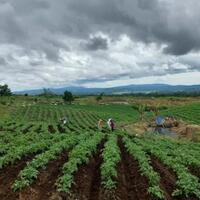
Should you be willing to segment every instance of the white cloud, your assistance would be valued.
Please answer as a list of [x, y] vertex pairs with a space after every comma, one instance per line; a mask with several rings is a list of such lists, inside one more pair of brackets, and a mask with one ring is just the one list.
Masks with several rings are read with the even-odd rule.
[[[102, 86], [120, 85], [124, 83], [145, 83], [160, 82], [172, 84], [180, 83], [178, 84], [198, 83], [199, 80], [189, 76], [185, 80], [185, 72], [190, 72], [194, 71], [189, 63], [190, 63], [190, 54], [179, 57], [170, 55], [166, 55], [162, 53], [163, 46], [158, 46], [153, 43], [149, 44], [145, 44], [141, 42], [131, 40], [127, 35], [123, 34], [116, 40], [110, 41], [108, 34], [103, 36], [109, 39], [109, 48], [104, 51], [92, 52], [85, 51], [76, 44], [82, 42], [82, 40], [76, 40], [75, 45], [71, 47], [70, 52], [63, 49], [59, 51], [59, 63], [47, 59], [46, 55], [33, 50], [28, 52], [24, 49], [17, 46], [9, 46], [4, 45], [0, 46], [1, 52], [0, 56], [5, 58], [8, 60], [8, 67], [6, 68], [2, 65], [0, 65], [1, 72], [0, 77], [1, 82], [8, 83], [15, 90], [45, 87], [57, 87], [67, 85], [73, 85]], [[191, 56], [192, 60], [196, 61], [193, 53]], [[12, 57], [12, 59], [8, 59], [6, 58]], [[195, 70], [199, 71], [196, 67]]]

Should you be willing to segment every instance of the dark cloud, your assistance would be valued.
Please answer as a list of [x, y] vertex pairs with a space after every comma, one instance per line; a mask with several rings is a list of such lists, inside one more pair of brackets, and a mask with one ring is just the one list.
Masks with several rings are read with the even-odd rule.
[[107, 74], [103, 76], [102, 75], [98, 76], [98, 74], [96, 77], [90, 78], [79, 79], [77, 82], [79, 84], [92, 83], [96, 82], [99, 83], [107, 81], [111, 81], [124, 77], [129, 77], [130, 75], [130, 73], [118, 73], [120, 74], [116, 74], [110, 75], [112, 74]]
[[102, 1], [96, 0], [89, 0], [82, 2], [75, 0], [70, 2], [70, 8], [72, 8], [74, 12], [84, 17], [86, 17], [90, 24], [93, 23], [93, 27], [101, 27], [101, 29], [113, 34], [113, 36], [124, 32], [130, 35], [133, 39], [137, 39], [144, 42], [155, 42], [159, 44], [164, 44], [168, 45], [164, 52], [176, 55], [182, 55], [187, 53], [192, 50], [200, 50], [200, 28], [200, 13], [199, 15], [200, 2], [196, 0], [191, 1], [187, 0], [183, 2], [179, 0], [178, 1], [166, 0], [152, 0], [154, 1], [142, 0], [125, 1], [113, 0], [109, 1], [103, 0]]
[[1, 57], [0, 58], [0, 65], [6, 65], [7, 63], [5, 59]]
[[35, 12], [36, 12], [40, 11], [39, 12], [43, 11], [47, 9], [49, 9], [50, 5], [48, 2], [49, 1], [41, 0], [33, 0], [35, 1], [29, 0], [23, 0], [17, 1], [13, 0], [9, 0], [9, 1], [6, 2], [10, 2], [10, 3], [16, 11], [18, 13], [22, 15], [31, 15]]
[[88, 42], [84, 44], [85, 49], [90, 50], [95, 50], [93, 51], [98, 50], [104, 50], [108, 49], [108, 39], [106, 38], [104, 38], [100, 36], [93, 36], [95, 37], [91, 37]]
[[[29, 0], [9, 0], [1, 3], [0, 16], [0, 30], [1, 41], [3, 41], [20, 44], [28, 48], [38, 49], [44, 51], [49, 58], [59, 50], [47, 42], [49, 37], [56, 42], [60, 34], [70, 36], [86, 39], [91, 32], [101, 31], [109, 33], [114, 38], [125, 33], [134, 39], [147, 43], [153, 42], [168, 45], [163, 52], [175, 55], [182, 55], [194, 50], [200, 50], [200, 44], [200, 16], [199, 12], [200, 4], [198, 0], [175, 1], [169, 0], [129, 0], [125, 1], [115, 0], [87, 0], [83, 1], [75, 0], [61, 0], [57, 2], [50, 0], [37, 0], [33, 1]], [[105, 39], [99, 37], [91, 39], [88, 44], [88, 49], [95, 50], [95, 48], [106, 49], [107, 44]]]

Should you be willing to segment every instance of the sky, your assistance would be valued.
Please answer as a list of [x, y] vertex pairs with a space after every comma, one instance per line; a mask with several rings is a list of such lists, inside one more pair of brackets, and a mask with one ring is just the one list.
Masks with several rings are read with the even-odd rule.
[[8, 0], [0, 0], [0, 84], [8, 84], [12, 90], [22, 90], [39, 88], [73, 86], [98, 87], [108, 87], [131, 84], [165, 83], [174, 85], [179, 84], [185, 85], [200, 84], [200, 0], [102, 0]]

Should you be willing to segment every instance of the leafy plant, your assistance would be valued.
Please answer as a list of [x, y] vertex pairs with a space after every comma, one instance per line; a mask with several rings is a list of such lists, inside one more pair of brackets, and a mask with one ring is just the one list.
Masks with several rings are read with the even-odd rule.
[[117, 143], [117, 135], [109, 135], [108, 140], [105, 144], [105, 145], [102, 156], [103, 158], [103, 163], [101, 167], [101, 174], [103, 182], [102, 182], [105, 188], [109, 190], [114, 188], [116, 187], [116, 183], [115, 179], [117, 178], [117, 171], [116, 169], [117, 165], [121, 159], [120, 154], [120, 150]]
[[142, 147], [133, 142], [129, 137], [125, 136], [124, 135], [123, 140], [125, 146], [130, 154], [138, 161], [141, 173], [145, 176], [146, 176], [149, 182], [150, 187], [148, 188], [148, 192], [150, 193], [157, 198], [162, 199], [164, 199], [164, 195], [163, 192], [159, 186], [160, 180], [160, 178], [157, 172], [155, 172], [150, 164], [150, 158], [142, 148]]
[[85, 133], [81, 134], [83, 135], [77, 136], [73, 135], [69, 136], [63, 140], [52, 145], [52, 147], [48, 150], [43, 153], [36, 156], [33, 160], [29, 162], [25, 168], [21, 171], [20, 172], [18, 176], [19, 177], [18, 180], [16, 180], [13, 186], [14, 191], [24, 188], [24, 187], [29, 185], [36, 179], [39, 172], [38, 170], [41, 168], [44, 168], [51, 160], [55, 160], [57, 157], [61, 152], [70, 148], [74, 145], [80, 140], [85, 140], [89, 135]]
[[100, 133], [95, 133], [94, 135], [85, 140], [80, 141], [80, 143], [73, 148], [73, 149], [69, 154], [69, 158], [68, 162], [64, 164], [63, 169], [63, 176], [60, 177], [57, 183], [58, 191], [67, 192], [69, 192], [73, 182], [74, 173], [78, 170], [78, 168], [81, 164], [88, 163], [91, 156], [96, 150], [97, 145], [98, 145], [103, 138], [104, 136]]
[[[147, 151], [154, 155], [158, 158], [167, 166], [173, 170], [177, 175], [178, 180], [176, 181], [177, 188], [173, 193], [174, 196], [179, 195], [186, 195], [184, 196], [189, 197], [192, 195], [194, 195], [200, 198], [200, 185], [198, 177], [195, 176], [190, 173], [188, 169], [178, 157], [174, 157], [173, 155], [169, 154], [169, 152], [166, 147], [165, 149], [164, 149], [159, 146], [154, 140], [142, 139], [144, 140], [139, 139], [135, 139], [135, 141], [138, 145], [142, 145], [143, 148]], [[162, 144], [161, 140], [160, 143]]]

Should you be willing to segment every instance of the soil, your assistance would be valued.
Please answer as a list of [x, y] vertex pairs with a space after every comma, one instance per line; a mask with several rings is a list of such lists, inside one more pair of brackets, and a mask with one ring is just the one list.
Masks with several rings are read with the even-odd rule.
[[148, 123], [146, 122], [138, 122], [136, 123], [124, 125], [121, 126], [122, 130], [126, 131], [131, 135], [134, 133], [138, 134], [136, 135], [141, 135], [145, 134], [148, 130]]
[[156, 172], [158, 172], [161, 178], [160, 182], [160, 186], [163, 191], [164, 191], [166, 199], [169, 200], [175, 199], [177, 198], [173, 198], [171, 195], [173, 192], [175, 188], [176, 184], [176, 176], [161, 164], [157, 158], [153, 157], [151, 159], [152, 166]]
[[161, 188], [164, 192], [165, 196], [167, 200], [197, 200], [197, 198], [192, 197], [188, 198], [182, 197], [172, 197], [171, 193], [172, 194], [176, 187], [176, 181], [177, 179], [175, 174], [169, 169], [162, 164], [156, 157], [152, 156], [151, 159], [152, 167], [153, 167], [155, 171], [159, 173], [161, 179], [160, 182], [160, 186]]
[[[20, 192], [13, 192], [11, 188], [19, 173], [25, 166], [27, 161], [31, 160], [34, 156], [30, 156], [0, 171], [0, 200], [76, 200], [148, 200], [155, 200], [147, 191], [148, 187], [148, 180], [143, 176], [141, 174], [138, 163], [126, 150], [120, 138], [118, 144], [121, 151], [121, 160], [117, 167], [118, 177], [116, 181], [117, 185], [116, 189], [112, 191], [106, 191], [103, 187], [101, 177], [101, 170], [102, 158], [101, 154], [103, 149], [104, 141], [99, 145], [98, 144], [97, 152], [90, 160], [88, 164], [80, 166], [74, 177], [74, 183], [70, 194], [62, 193], [57, 192], [55, 183], [62, 174], [62, 166], [67, 160], [67, 152], [63, 152], [55, 161], [50, 162], [46, 168], [40, 171], [38, 178], [31, 186], [26, 188]], [[159, 173], [161, 178], [160, 182], [160, 186], [163, 190], [167, 200], [197, 200], [193, 197], [187, 198], [178, 197], [172, 197], [172, 193], [176, 187], [176, 175], [159, 161], [156, 157], [152, 156], [151, 159], [152, 165], [155, 171]], [[196, 176], [200, 177], [200, 170], [191, 167], [190, 170]]]
[[26, 162], [27, 162], [33, 158], [33, 156], [28, 156], [21, 160], [17, 162], [17, 163], [4, 168], [3, 170], [0, 170], [0, 199], [3, 200], [14, 200], [19, 199], [19, 193], [17, 192], [13, 192], [13, 190], [11, 188], [18, 175], [20, 171], [21, 170], [26, 166]]
[[121, 162], [119, 163], [118, 170], [118, 178], [117, 183], [118, 181], [115, 197], [116, 195], [115, 199], [126, 200], [153, 200], [153, 198], [148, 194], [147, 190], [148, 186], [148, 182], [146, 178], [142, 176], [140, 171], [139, 170], [139, 166], [137, 161], [130, 155], [128, 153], [123, 145], [121, 140], [119, 140], [119, 145], [121, 152]]
[[72, 187], [71, 193], [69, 194], [62, 194], [62, 200], [101, 200], [101, 189], [102, 191], [101, 180], [100, 167], [102, 163], [101, 150], [103, 147], [103, 143], [105, 142], [102, 142], [98, 147], [97, 153], [92, 157], [87, 165], [82, 165], [76, 173], [74, 179], [75, 184]]
[[19, 200], [57, 200], [60, 198], [61, 198], [57, 191], [56, 190], [56, 184], [55, 186], [56, 181], [62, 173], [62, 168], [63, 164], [67, 161], [68, 155], [67, 157], [67, 152], [63, 152], [58, 158], [57, 160], [51, 161], [48, 165], [46, 169], [41, 170], [39, 175], [37, 181], [29, 187], [25, 189], [19, 193]]
[[197, 176], [200, 180], [200, 169], [194, 166], [190, 166], [189, 169], [191, 173], [195, 176]]

